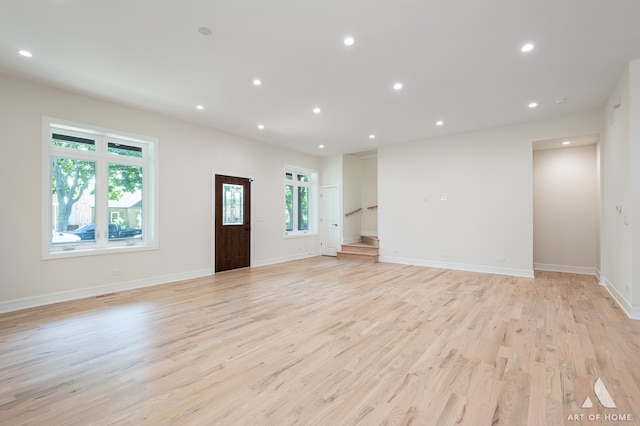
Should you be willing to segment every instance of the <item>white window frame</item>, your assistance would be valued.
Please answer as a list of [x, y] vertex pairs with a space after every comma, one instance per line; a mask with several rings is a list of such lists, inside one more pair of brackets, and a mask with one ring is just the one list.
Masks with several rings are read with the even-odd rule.
[[[80, 123], [43, 116], [42, 133], [42, 217], [41, 221], [42, 237], [42, 256], [44, 260], [113, 253], [153, 250], [158, 249], [158, 216], [159, 212], [158, 191], [158, 140], [152, 137], [136, 135]], [[51, 240], [52, 196], [51, 190], [52, 174], [52, 157], [61, 157], [96, 162], [96, 182], [95, 217], [96, 237], [93, 242], [88, 242], [53, 245]], [[108, 163], [138, 166], [143, 167], [142, 206], [143, 216], [142, 239], [111, 240], [107, 237], [110, 218], [108, 211], [107, 187], [108, 183]], [[52, 133], [58, 133], [84, 137], [95, 140], [95, 151], [84, 151], [52, 146]], [[108, 142], [118, 142], [142, 148], [142, 159], [133, 157], [119, 156], [109, 153], [107, 147]]]
[[[285, 166], [284, 174], [283, 199], [286, 203], [286, 186], [293, 185], [293, 209], [294, 213], [293, 224], [294, 229], [291, 231], [286, 230], [286, 208], [284, 213], [283, 222], [285, 225], [284, 234], [286, 238], [291, 238], [311, 236], [317, 236], [318, 234], [318, 186], [318, 173], [315, 171], [297, 167], [289, 166]], [[298, 193], [297, 188], [302, 186], [309, 188], [309, 221], [309, 230], [297, 230], [297, 219], [298, 199]], [[305, 175], [309, 177], [309, 182], [299, 182], [296, 177], [298, 175]], [[293, 174], [293, 180], [287, 180], [287, 173]]]

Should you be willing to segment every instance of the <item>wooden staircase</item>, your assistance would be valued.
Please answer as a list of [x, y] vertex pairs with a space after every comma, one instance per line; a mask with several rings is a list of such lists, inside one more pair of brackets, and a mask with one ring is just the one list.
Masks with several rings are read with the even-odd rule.
[[377, 263], [379, 258], [379, 241], [376, 237], [362, 236], [360, 242], [347, 244], [342, 244], [342, 250], [337, 252], [337, 259], [342, 260], [347, 260], [371, 263]]

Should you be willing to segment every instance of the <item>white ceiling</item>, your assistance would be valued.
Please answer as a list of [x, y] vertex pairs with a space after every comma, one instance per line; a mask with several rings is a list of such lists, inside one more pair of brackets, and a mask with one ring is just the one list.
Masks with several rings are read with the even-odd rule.
[[[562, 115], [603, 106], [628, 60], [640, 58], [640, 0], [367, 0], [41, 0], [0, 0], [0, 73], [31, 80], [161, 113], [254, 139], [318, 155], [367, 151], [389, 144]], [[535, 50], [525, 55], [519, 50], [525, 42], [535, 43]], [[355, 37], [355, 44], [347, 48], [342, 41], [348, 35]], [[22, 48], [34, 55], [28, 59], [16, 54]], [[199, 27], [210, 27], [212, 35], [200, 35]], [[399, 80], [405, 86], [398, 92], [392, 85]], [[257, 88], [251, 82], [257, 77], [264, 83]], [[533, 110], [526, 106], [533, 100], [540, 105]], [[311, 111], [316, 105], [323, 110], [318, 115]]]
[[538, 151], [552, 149], [569, 148], [596, 144], [599, 140], [599, 134], [592, 134], [590, 135], [584, 135], [578, 136], [557, 138], [532, 142], [533, 151]]

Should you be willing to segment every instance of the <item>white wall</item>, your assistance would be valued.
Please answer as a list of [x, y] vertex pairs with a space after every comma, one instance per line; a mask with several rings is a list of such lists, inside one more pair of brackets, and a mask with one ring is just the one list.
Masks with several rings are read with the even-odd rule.
[[640, 320], [640, 59], [629, 62], [629, 91], [630, 105], [629, 109], [630, 125], [630, 156], [631, 180], [630, 184], [632, 197], [628, 219], [632, 232], [632, 242], [633, 246], [632, 251], [632, 297], [633, 313], [636, 318]]
[[[284, 165], [292, 165], [319, 171], [320, 163], [318, 158], [234, 136], [202, 126], [60, 90], [6, 77], [0, 77], [0, 143], [3, 149], [3, 164], [0, 170], [0, 192], [3, 198], [0, 221], [3, 225], [0, 262], [0, 311], [127, 288], [210, 274], [213, 270], [213, 226], [212, 176], [216, 172], [253, 177], [252, 198], [252, 266], [319, 254], [319, 236], [285, 239], [283, 227]], [[40, 178], [42, 115], [135, 134], [159, 138], [160, 249], [156, 251], [50, 260], [41, 260], [40, 235], [41, 195]], [[122, 269], [123, 275], [112, 276], [114, 268]]]
[[367, 209], [367, 208], [378, 204], [377, 164], [377, 155], [369, 155], [361, 158], [362, 168], [362, 186], [361, 199], [363, 210], [363, 235], [372, 236], [378, 236], [378, 209]]
[[336, 155], [332, 156], [321, 157], [320, 181], [320, 185], [323, 186], [342, 185], [343, 179], [343, 162], [342, 155]]
[[594, 276], [599, 268], [598, 260], [599, 244], [599, 215], [600, 203], [597, 184], [597, 146], [593, 145], [533, 151], [534, 203], [534, 269], [590, 274]]
[[362, 207], [362, 201], [361, 197], [362, 191], [362, 167], [360, 158], [354, 155], [343, 155], [343, 198], [342, 203], [343, 207], [343, 241], [346, 243], [359, 241], [361, 234], [363, 213], [362, 211], [344, 217], [344, 215], [357, 209]]
[[[631, 307], [631, 231], [629, 226], [625, 225], [624, 216], [631, 205], [630, 123], [629, 71], [627, 67], [607, 103], [605, 130], [602, 143], [603, 153], [603, 200], [604, 246], [604, 268], [602, 278], [611, 292], [615, 294], [617, 299]], [[620, 108], [612, 109], [613, 101], [616, 96], [621, 96], [622, 102]], [[618, 211], [617, 206], [622, 206], [622, 212]]]
[[480, 131], [423, 141], [383, 147], [378, 150], [379, 237], [381, 241], [381, 260], [387, 261], [525, 276], [533, 276], [533, 221], [532, 142], [567, 135], [601, 133], [601, 114], [599, 110], [559, 119]]
[[[603, 268], [601, 280], [616, 300], [632, 317], [640, 319], [640, 228], [633, 224], [640, 224], [640, 59], [629, 63], [609, 99], [605, 109], [606, 120], [604, 137], [602, 142], [603, 160], [603, 195], [602, 210], [603, 236]], [[620, 108], [612, 108], [615, 97], [620, 97], [621, 103]]]

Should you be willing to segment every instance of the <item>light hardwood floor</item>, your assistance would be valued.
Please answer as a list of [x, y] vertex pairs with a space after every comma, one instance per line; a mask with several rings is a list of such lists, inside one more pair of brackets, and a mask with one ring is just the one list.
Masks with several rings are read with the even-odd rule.
[[[426, 425], [483, 425], [640, 424], [640, 323], [627, 318], [594, 277], [555, 273], [538, 273], [535, 280], [392, 264], [361, 264], [320, 257], [283, 264], [221, 273], [210, 277], [0, 315], [0, 425], [134, 424], [306, 425], [399, 424]], [[601, 377], [617, 408], [603, 408], [594, 392], [594, 382]], [[593, 408], [581, 408], [587, 396], [593, 401]]]

